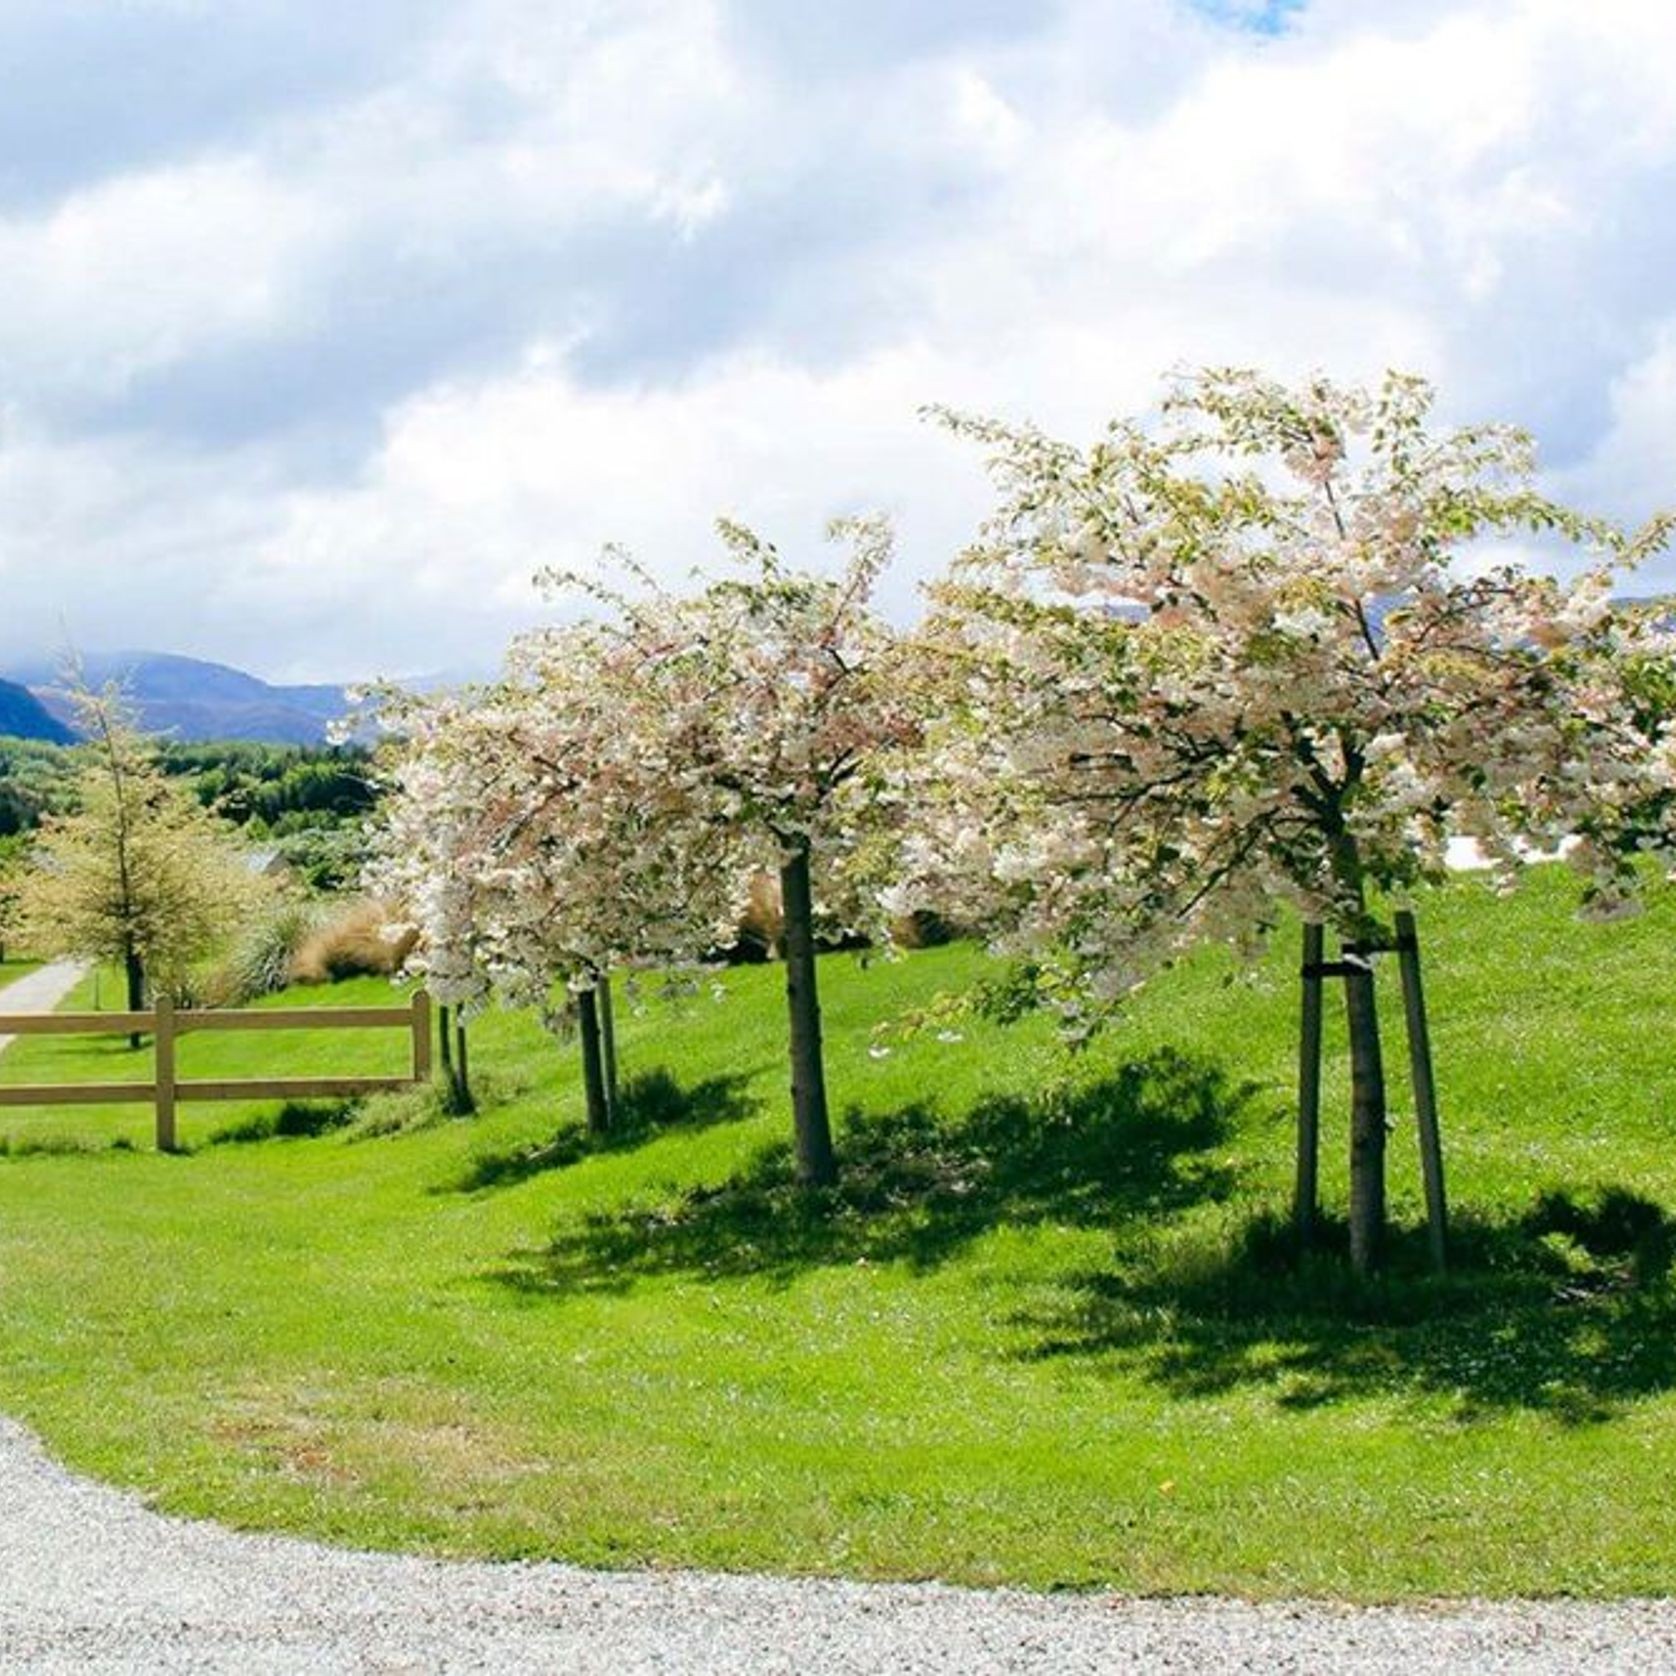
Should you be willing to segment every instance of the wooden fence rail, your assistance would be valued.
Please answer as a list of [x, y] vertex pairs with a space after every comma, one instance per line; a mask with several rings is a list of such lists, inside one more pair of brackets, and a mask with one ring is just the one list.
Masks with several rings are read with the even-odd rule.
[[[176, 1146], [175, 1115], [178, 1102], [265, 1099], [340, 1098], [409, 1087], [428, 1081], [431, 1074], [430, 999], [420, 990], [407, 1006], [300, 1009], [177, 1010], [171, 1000], [160, 997], [151, 1011], [0, 1015], [0, 1036], [83, 1034], [152, 1034], [155, 1044], [153, 1080], [99, 1083], [0, 1085], [0, 1108], [25, 1106], [148, 1103], [155, 1107], [157, 1148], [171, 1152]], [[235, 1080], [180, 1079], [176, 1070], [176, 1042], [187, 1033], [232, 1031], [407, 1028], [411, 1037], [411, 1071], [404, 1077], [353, 1076]]]

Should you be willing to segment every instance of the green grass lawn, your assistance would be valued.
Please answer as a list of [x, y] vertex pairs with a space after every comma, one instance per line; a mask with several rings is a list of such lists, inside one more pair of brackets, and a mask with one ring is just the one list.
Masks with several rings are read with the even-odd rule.
[[[150, 1153], [147, 1110], [0, 1111], [0, 1407], [36, 1427], [60, 1457], [180, 1511], [362, 1544], [490, 1555], [1174, 1591], [1345, 1595], [1668, 1592], [1676, 1583], [1676, 1303], [1660, 1206], [1676, 1208], [1676, 898], [1625, 926], [1578, 925], [1567, 875], [1546, 869], [1512, 902], [1465, 881], [1423, 904], [1421, 920], [1461, 1265], [1446, 1282], [1426, 1279], [1418, 1234], [1400, 1239], [1392, 1278], [1357, 1289], [1330, 1258], [1298, 1273], [1272, 1226], [1290, 1184], [1296, 945], [1288, 936], [1250, 983], [1213, 952], [1154, 983], [1091, 1052], [1068, 1056], [1042, 1020], [925, 1032], [874, 1057], [872, 1028], [994, 969], [966, 947], [862, 967], [847, 955], [823, 961], [825, 1016], [846, 1186], [811, 1205], [789, 1189], [780, 970], [736, 970], [714, 997], [620, 1009], [623, 1069], [642, 1080], [634, 1132], [603, 1151], [585, 1145], [576, 1059], [523, 1017], [495, 1016], [473, 1029], [487, 1108], [477, 1119], [429, 1119], [413, 1098], [377, 1101], [361, 1117], [314, 1135], [273, 1135], [274, 1108], [185, 1107], [186, 1157]], [[398, 1035], [188, 1037], [183, 1075], [380, 1070], [402, 1062]], [[0, 1079], [115, 1078], [146, 1062], [117, 1042], [36, 1037], [0, 1057]], [[1395, 993], [1386, 993], [1395, 1215], [1412, 1231], [1421, 1203]], [[1343, 1201], [1343, 1043], [1330, 1019], [1325, 1190]], [[335, 1004], [385, 993], [361, 982], [305, 998]]]
[[0, 990], [18, 978], [37, 968], [40, 962], [32, 959], [18, 958], [0, 959]]

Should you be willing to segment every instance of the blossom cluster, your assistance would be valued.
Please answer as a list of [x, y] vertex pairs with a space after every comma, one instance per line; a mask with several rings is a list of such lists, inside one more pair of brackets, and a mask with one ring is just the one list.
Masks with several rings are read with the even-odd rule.
[[721, 526], [733, 569], [686, 594], [659, 588], [626, 554], [611, 555], [636, 592], [552, 574], [543, 579], [553, 592], [583, 591], [604, 608], [598, 620], [532, 632], [512, 643], [501, 680], [492, 686], [431, 699], [394, 697], [385, 721], [400, 741], [378, 873], [382, 888], [405, 903], [421, 935], [416, 960], [440, 1000], [472, 1009], [493, 995], [546, 1008], [556, 981], [583, 991], [617, 966], [679, 968], [732, 943], [753, 882], [798, 849], [807, 852], [828, 931], [875, 935], [882, 913], [872, 879], [900, 802], [886, 763], [918, 736], [918, 709], [898, 667], [898, 638], [870, 609], [871, 590], [891, 551], [884, 523], [859, 520], [834, 529], [850, 546], [849, 562], [835, 578], [790, 570], [772, 547], [738, 525]]
[[[1397, 375], [1372, 394], [1317, 381], [1295, 391], [1245, 371], [1184, 378], [1172, 391], [1162, 428], [1119, 422], [1085, 452], [1027, 430], [945, 415], [988, 449], [1001, 504], [941, 585], [922, 639], [943, 690], [906, 888], [1049, 959], [1073, 1015], [1115, 1000], [1185, 948], [1209, 937], [1251, 946], [1286, 902], [1356, 942], [1379, 936], [1372, 905], [1442, 874], [1451, 838], [1473, 838], [1509, 885], [1526, 857], [1568, 840], [1590, 912], [1613, 915], [1634, 901], [1636, 846], [1665, 846], [1674, 754], [1669, 706], [1650, 705], [1630, 671], [1669, 668], [1672, 636], [1661, 615], [1612, 605], [1622, 574], [1665, 540], [1663, 520], [1632, 536], [1540, 496], [1528, 438], [1508, 428], [1431, 429], [1429, 387]], [[1585, 563], [1569, 583], [1498, 559], [1497, 544], [1517, 535], [1571, 548]]]
[[[1529, 439], [1509, 427], [1436, 428], [1426, 383], [1394, 374], [1372, 392], [1222, 370], [1179, 380], [1157, 426], [1118, 421], [1088, 450], [990, 421], [944, 416], [988, 451], [1000, 498], [979, 539], [931, 590], [932, 611], [914, 635], [897, 635], [870, 605], [892, 541], [882, 520], [835, 525], [850, 557], [836, 576], [797, 572], [749, 529], [720, 526], [732, 568], [683, 592], [664, 589], [626, 555], [612, 554], [622, 586], [549, 574], [550, 589], [592, 598], [598, 618], [521, 637], [494, 687], [395, 707], [392, 724], [405, 740], [388, 821], [384, 882], [410, 904], [437, 995], [471, 1008], [492, 992], [541, 1002], [557, 978], [583, 989], [615, 966], [689, 963], [728, 941], [754, 879], [806, 854], [828, 930], [877, 938], [893, 914], [930, 906], [1030, 954], [1072, 1020], [1092, 1018], [1190, 945], [1212, 937], [1254, 948], [1286, 904], [1356, 943], [1379, 937], [1378, 909], [1444, 872], [1451, 841], [1471, 838], [1509, 885], [1530, 855], [1567, 845], [1590, 912], [1609, 917], [1634, 905], [1640, 851], [1669, 848], [1676, 804], [1676, 693], [1669, 614], [1615, 604], [1626, 573], [1666, 540], [1665, 520], [1631, 535], [1541, 495]], [[1513, 539], [1582, 559], [1569, 581], [1508, 561]]]

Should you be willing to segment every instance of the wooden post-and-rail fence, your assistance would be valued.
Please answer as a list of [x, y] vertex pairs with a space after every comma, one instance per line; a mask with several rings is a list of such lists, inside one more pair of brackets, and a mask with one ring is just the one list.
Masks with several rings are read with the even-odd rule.
[[[153, 1080], [144, 1082], [0, 1085], [0, 1108], [21, 1106], [149, 1103], [155, 1107], [157, 1148], [170, 1152], [176, 1147], [176, 1107], [180, 1102], [273, 1099], [343, 1098], [410, 1087], [428, 1081], [431, 1074], [430, 999], [422, 990], [404, 1007], [177, 1010], [170, 998], [159, 997], [150, 1011], [0, 1015], [0, 1036], [83, 1034], [151, 1034], [155, 1043]], [[215, 1031], [385, 1029], [405, 1027], [411, 1034], [411, 1070], [408, 1076], [356, 1076], [230, 1080], [180, 1079], [176, 1069], [176, 1042], [182, 1034]]]

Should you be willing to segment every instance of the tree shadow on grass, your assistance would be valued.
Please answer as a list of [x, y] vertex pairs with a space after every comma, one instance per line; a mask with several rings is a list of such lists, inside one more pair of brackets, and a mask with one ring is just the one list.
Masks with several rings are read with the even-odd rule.
[[346, 1128], [354, 1121], [359, 1103], [352, 1098], [329, 1101], [289, 1100], [275, 1110], [258, 1112], [220, 1127], [210, 1134], [204, 1145], [247, 1144], [279, 1138], [286, 1139], [312, 1138]]
[[615, 1125], [609, 1134], [597, 1137], [580, 1124], [567, 1125], [550, 1138], [505, 1149], [475, 1153], [461, 1174], [438, 1187], [437, 1192], [475, 1192], [514, 1185], [550, 1171], [567, 1168], [588, 1157], [630, 1150], [670, 1130], [693, 1131], [753, 1116], [758, 1104], [747, 1092], [754, 1072], [711, 1078], [685, 1087], [666, 1071], [656, 1070], [624, 1081], [619, 1092]]
[[1255, 1096], [1255, 1085], [1237, 1085], [1209, 1061], [1163, 1050], [1093, 1085], [1042, 1093], [1034, 1099], [992, 1097], [957, 1118], [920, 1104], [877, 1116], [849, 1114], [839, 1143], [842, 1177], [838, 1187], [817, 1191], [797, 1186], [789, 1145], [766, 1148], [740, 1173], [719, 1186], [694, 1188], [675, 1198], [592, 1217], [496, 1271], [493, 1278], [532, 1295], [621, 1290], [651, 1275], [770, 1276], [785, 1281], [809, 1267], [867, 1260], [933, 1268], [997, 1225], [1106, 1226], [1130, 1217], [1158, 1218], [1232, 1191], [1233, 1170], [1210, 1155]]
[[1621, 1188], [1547, 1193], [1522, 1217], [1456, 1220], [1449, 1273], [1433, 1276], [1423, 1229], [1395, 1235], [1384, 1274], [1364, 1283], [1349, 1273], [1345, 1226], [1329, 1223], [1311, 1254], [1301, 1255], [1287, 1222], [1261, 1212], [1212, 1237], [1189, 1229], [1121, 1237], [1112, 1267], [1071, 1277], [1068, 1303], [1014, 1319], [1027, 1358], [1116, 1359], [1179, 1397], [1219, 1396], [1238, 1389], [1268, 1390], [1281, 1407], [1304, 1409], [1380, 1395], [1429, 1394], [1453, 1397], [1459, 1421], [1514, 1409], [1538, 1411], [1573, 1425], [1607, 1420], [1629, 1403], [1676, 1387], [1676, 1287], [1671, 1273], [1676, 1221], [1657, 1205]]

